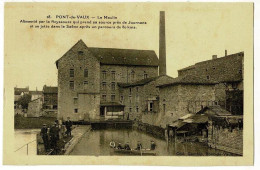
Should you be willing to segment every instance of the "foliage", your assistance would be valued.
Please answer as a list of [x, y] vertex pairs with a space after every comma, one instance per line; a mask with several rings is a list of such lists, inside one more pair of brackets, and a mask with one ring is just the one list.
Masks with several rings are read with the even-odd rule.
[[57, 118], [53, 117], [44, 117], [30, 118], [24, 117], [21, 115], [15, 115], [14, 122], [15, 129], [33, 129], [42, 128], [43, 123], [44, 124], [48, 124], [47, 125], [49, 128], [54, 122]]
[[28, 109], [28, 105], [31, 100], [31, 95], [30, 94], [26, 94], [24, 95], [19, 99], [17, 103], [19, 103], [17, 104], [22, 106], [22, 109]]

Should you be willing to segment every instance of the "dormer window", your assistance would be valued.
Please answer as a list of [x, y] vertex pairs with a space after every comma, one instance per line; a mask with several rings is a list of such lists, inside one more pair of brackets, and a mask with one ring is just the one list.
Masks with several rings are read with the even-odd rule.
[[78, 51], [79, 56], [80, 55], [83, 55], [85, 53], [82, 51]]

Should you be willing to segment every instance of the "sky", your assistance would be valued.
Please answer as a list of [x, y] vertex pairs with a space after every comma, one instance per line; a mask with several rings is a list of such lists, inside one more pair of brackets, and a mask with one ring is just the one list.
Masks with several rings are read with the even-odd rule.
[[[177, 70], [194, 64], [201, 61], [210, 60], [213, 55], [224, 56], [226, 49], [229, 54], [245, 51], [245, 58], [253, 55], [253, 5], [249, 3], [127, 3], [108, 4], [100, 3], [86, 3], [82, 4], [76, 3], [26, 3], [14, 3], [5, 5], [5, 41], [4, 45], [5, 67], [5, 80], [13, 87], [22, 87], [29, 86], [31, 90], [42, 90], [43, 85], [57, 86], [57, 70], [55, 62], [73, 46], [78, 40], [82, 39], [88, 47], [120, 48], [129, 49], [154, 50], [159, 58], [159, 11], [165, 11], [166, 23], [166, 45], [167, 75], [174, 77], [178, 77]], [[67, 15], [74, 15], [107, 16], [115, 16], [121, 21], [146, 21], [148, 25], [141, 25], [135, 30], [117, 30], [73, 29], [30, 29], [28, 24], [21, 24], [19, 20], [45, 20], [46, 16]]]

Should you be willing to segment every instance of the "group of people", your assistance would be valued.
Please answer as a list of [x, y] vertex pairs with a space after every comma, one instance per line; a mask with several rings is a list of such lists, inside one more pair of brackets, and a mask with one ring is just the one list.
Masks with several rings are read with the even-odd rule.
[[64, 125], [59, 124], [59, 122], [57, 119], [49, 129], [46, 124], [43, 124], [43, 126], [41, 129], [40, 135], [41, 135], [44, 145], [45, 152], [47, 152], [51, 150], [54, 150], [56, 153], [58, 149], [57, 144], [58, 141], [65, 136], [71, 136], [72, 125], [73, 125], [68, 116], [66, 123], [65, 121], [65, 123], [66, 131], [64, 135], [63, 131], [64, 133]]
[[[127, 143], [126, 141], [126, 143], [123, 147], [122, 144], [119, 142], [117, 146], [116, 145], [114, 141], [111, 141], [110, 144], [111, 147], [114, 148], [127, 150], [131, 150], [131, 148], [128, 141]], [[141, 150], [143, 148], [141, 143], [139, 140], [137, 143], [137, 148], [136, 146], [135, 150]], [[156, 149], [156, 145], [154, 141], [151, 141], [150, 150], [154, 150]]]

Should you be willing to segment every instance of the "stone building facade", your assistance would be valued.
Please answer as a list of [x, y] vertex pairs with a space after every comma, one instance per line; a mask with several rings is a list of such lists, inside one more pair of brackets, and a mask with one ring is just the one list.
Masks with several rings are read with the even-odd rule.
[[185, 115], [190, 114], [194, 114], [200, 110], [203, 107], [210, 105], [214, 105], [215, 99], [215, 86], [216, 82], [189, 75], [181, 77], [175, 78], [172, 82], [167, 84], [163, 84], [158, 86], [160, 91], [159, 96], [159, 111], [157, 117], [157, 121], [152, 124], [165, 128], [167, 124], [171, 124], [179, 118]]
[[43, 109], [53, 109], [57, 110], [58, 100], [58, 89], [57, 87], [53, 87], [44, 85], [42, 93], [43, 93]]
[[81, 39], [66, 53], [58, 60], [55, 62], [58, 69], [58, 119], [64, 119], [69, 116], [73, 121], [84, 120], [89, 121], [110, 118], [120, 118], [118, 117], [124, 110], [124, 105], [120, 103], [120, 99], [118, 83], [128, 83], [150, 77], [158, 76], [158, 58], [154, 51], [146, 50], [111, 49], [107, 48], [96, 48], [88, 47]]
[[216, 86], [216, 99], [217, 103], [234, 114], [243, 114], [243, 94], [243, 88], [244, 56], [244, 52], [241, 52], [233, 54], [227, 55], [227, 50], [224, 57], [219, 58], [215, 55], [213, 55], [212, 60], [209, 60], [197, 63], [194, 65], [178, 70], [178, 76], [192, 75], [200, 77], [206, 79], [219, 82]]
[[34, 100], [33, 100], [28, 104], [28, 108], [27, 117], [40, 117], [42, 114], [42, 106], [43, 102], [42, 98], [38, 98]]
[[29, 91], [29, 93], [31, 96], [31, 100], [35, 100], [36, 99], [44, 97], [43, 96], [42, 91], [37, 91], [37, 88], [36, 91]]
[[125, 106], [125, 110], [124, 111], [126, 116], [125, 118], [127, 119], [140, 121], [144, 123], [151, 123], [152, 125], [152, 121], [148, 121], [152, 118], [156, 119], [153, 115], [157, 114], [159, 110], [159, 88], [156, 86], [161, 83], [165, 83], [169, 82], [174, 78], [165, 75], [161, 76], [153, 77], [130, 83], [120, 83], [119, 85], [120, 91], [120, 102]]

